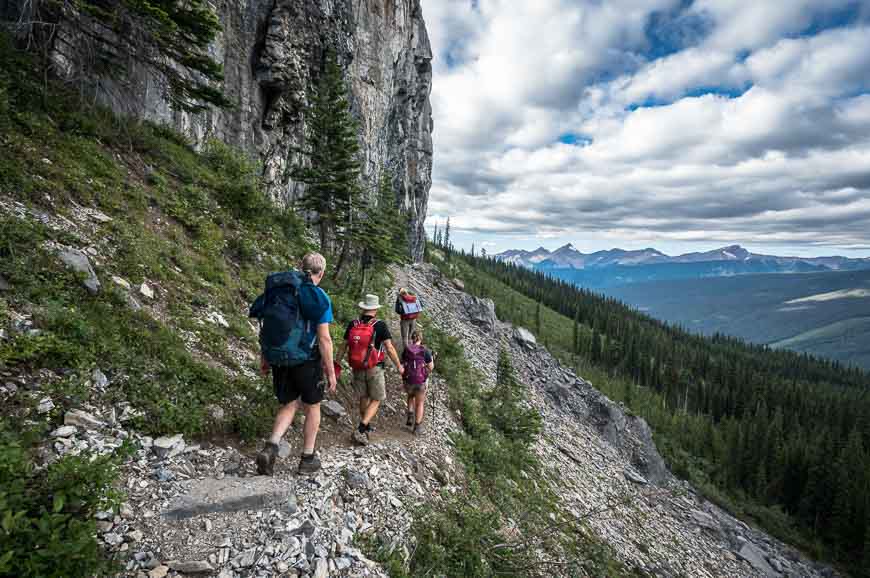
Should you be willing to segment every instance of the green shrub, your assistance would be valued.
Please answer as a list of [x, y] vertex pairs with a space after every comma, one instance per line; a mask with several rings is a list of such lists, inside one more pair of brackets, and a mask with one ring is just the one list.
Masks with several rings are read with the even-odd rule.
[[206, 145], [203, 157], [212, 170], [211, 186], [215, 191], [218, 202], [235, 216], [250, 223], [255, 221], [270, 209], [271, 205], [261, 189], [258, 164], [239, 151], [215, 139], [210, 139]]
[[97, 541], [94, 514], [99, 510], [110, 509], [116, 505], [118, 496], [109, 489], [118, 465], [118, 457], [93, 457], [85, 455], [65, 457], [38, 471], [24, 446], [26, 439], [0, 425], [0, 575], [23, 577], [83, 577], [109, 573], [116, 566], [105, 558]]

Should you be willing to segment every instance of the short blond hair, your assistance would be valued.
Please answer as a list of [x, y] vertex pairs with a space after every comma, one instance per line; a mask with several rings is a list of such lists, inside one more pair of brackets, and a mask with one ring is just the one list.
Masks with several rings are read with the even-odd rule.
[[317, 275], [324, 271], [326, 266], [326, 260], [320, 253], [314, 252], [309, 252], [303, 258], [301, 264], [302, 272], [313, 275]]

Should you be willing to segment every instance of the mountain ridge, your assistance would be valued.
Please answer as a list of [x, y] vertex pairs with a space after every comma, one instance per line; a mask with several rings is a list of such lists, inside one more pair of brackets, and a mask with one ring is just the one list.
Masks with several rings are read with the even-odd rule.
[[577, 250], [572, 243], [568, 243], [552, 251], [540, 247], [533, 251], [518, 249], [510, 249], [494, 255], [494, 259], [530, 268], [565, 269], [579, 269], [661, 264], [666, 263], [752, 262], [770, 263], [772, 267], [784, 268], [788, 266], [796, 268], [800, 263], [834, 271], [841, 270], [857, 270], [870, 268], [870, 258], [851, 258], [838, 255], [811, 257], [770, 255], [752, 252], [738, 244], [734, 244], [703, 252], [693, 252], [670, 256], [652, 247], [636, 250], [628, 250], [617, 248], [586, 253]]

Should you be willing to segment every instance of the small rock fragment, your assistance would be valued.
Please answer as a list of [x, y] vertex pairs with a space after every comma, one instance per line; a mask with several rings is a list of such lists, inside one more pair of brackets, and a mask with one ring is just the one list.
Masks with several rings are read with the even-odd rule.
[[51, 399], [46, 397], [46, 398], [41, 399], [37, 406], [37, 413], [41, 414], [45, 414], [49, 412], [56, 407]]
[[164, 565], [160, 565], [148, 571], [148, 578], [163, 578], [167, 575], [169, 571], [169, 567]]
[[152, 288], [145, 282], [140, 285], [139, 290], [140, 294], [149, 299], [154, 299], [154, 292]]
[[68, 412], [64, 415], [64, 424], [69, 425], [78, 426], [88, 430], [96, 430], [104, 427], [104, 423], [91, 414], [82, 410], [76, 409]]

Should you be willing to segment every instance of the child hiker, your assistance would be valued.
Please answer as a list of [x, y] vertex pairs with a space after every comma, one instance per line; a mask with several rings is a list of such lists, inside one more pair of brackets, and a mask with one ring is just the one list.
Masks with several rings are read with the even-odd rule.
[[424, 406], [429, 376], [434, 369], [434, 359], [432, 353], [422, 345], [422, 334], [420, 330], [414, 330], [410, 336], [410, 341], [404, 349], [402, 357], [402, 364], [405, 370], [403, 376], [403, 384], [407, 397], [407, 414], [406, 425], [413, 428], [413, 432], [418, 435], [423, 433]]

